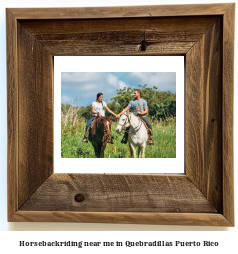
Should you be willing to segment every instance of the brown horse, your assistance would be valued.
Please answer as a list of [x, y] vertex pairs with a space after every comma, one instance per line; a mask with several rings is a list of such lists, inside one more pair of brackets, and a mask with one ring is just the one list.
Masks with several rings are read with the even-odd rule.
[[96, 158], [104, 158], [104, 151], [106, 147], [107, 142], [112, 143], [111, 128], [111, 116], [109, 117], [105, 117], [99, 116], [101, 117], [95, 117], [95, 119], [93, 121], [94, 123], [92, 127], [89, 132], [89, 140], [92, 144], [94, 148]]

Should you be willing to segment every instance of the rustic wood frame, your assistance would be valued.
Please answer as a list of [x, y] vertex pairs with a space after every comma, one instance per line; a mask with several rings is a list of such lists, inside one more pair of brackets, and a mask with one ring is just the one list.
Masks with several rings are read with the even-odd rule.
[[[234, 61], [234, 30], [235, 4], [183, 5], [126, 7], [22, 9], [11, 8], [6, 10], [7, 32], [7, 87], [8, 109], [8, 220], [12, 222], [33, 222], [37, 221], [123, 223], [178, 225], [197, 225], [234, 226], [233, 151], [233, 83]], [[134, 55], [138, 56], [149, 55], [184, 55], [186, 59], [185, 142], [185, 159], [186, 175], [139, 175], [87, 174], [53, 174], [53, 55]], [[78, 193], [82, 194], [78, 200], [74, 198]]]

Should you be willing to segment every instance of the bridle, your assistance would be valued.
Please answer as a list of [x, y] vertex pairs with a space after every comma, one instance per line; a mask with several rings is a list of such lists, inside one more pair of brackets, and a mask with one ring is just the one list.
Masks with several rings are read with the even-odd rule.
[[[130, 124], [130, 119], [128, 114], [124, 113], [121, 115], [126, 115], [127, 119], [128, 117], [128, 121]], [[117, 124], [123, 127], [122, 128], [124, 127], [127, 122], [126, 120], [124, 124], [119, 124], [121, 123]]]
[[104, 129], [104, 131], [107, 135], [107, 136], [111, 135], [111, 130], [109, 129]]
[[[105, 124], [103, 124], [104, 127], [104, 131], [107, 135], [111, 135], [111, 132], [110, 128], [105, 128]], [[98, 116], [97, 115], [97, 117], [98, 117]], [[101, 117], [101, 116], [100, 115], [100, 117]], [[104, 119], [103, 120], [104, 122]], [[108, 133], [109, 133], [110, 134], [108, 134]]]
[[[142, 122], [140, 118], [139, 117], [139, 122], [138, 126], [135, 127], [135, 132], [136, 132], [141, 128], [142, 124]], [[129, 114], [124, 113], [121, 115], [126, 115], [128, 119], [129, 124], [130, 122]], [[122, 129], [124, 127], [127, 122], [126, 120], [124, 124], [117, 124], [121, 126], [122, 126]]]
[[106, 134], [106, 138], [110, 138], [111, 136], [111, 132], [110, 128], [105, 128], [106, 127], [104, 123], [104, 132]]

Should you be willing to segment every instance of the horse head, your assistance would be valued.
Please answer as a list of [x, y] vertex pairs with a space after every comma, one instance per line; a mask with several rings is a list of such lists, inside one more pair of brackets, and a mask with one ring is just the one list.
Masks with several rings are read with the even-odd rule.
[[111, 120], [112, 116], [108, 117], [102, 117], [102, 123], [104, 127], [104, 134], [106, 137], [107, 142], [112, 143], [111, 128]]
[[97, 158], [104, 158], [104, 151], [106, 147], [107, 143], [107, 142], [112, 143], [111, 130], [111, 117], [108, 117], [98, 116], [94, 118], [93, 125], [90, 130], [89, 140], [92, 144], [94, 148], [95, 154]]
[[121, 133], [123, 128], [125, 127], [126, 128], [130, 126], [130, 113], [128, 111], [126, 112], [123, 111], [123, 112], [120, 117], [119, 120], [118, 127], [117, 125], [116, 131], [117, 133]]

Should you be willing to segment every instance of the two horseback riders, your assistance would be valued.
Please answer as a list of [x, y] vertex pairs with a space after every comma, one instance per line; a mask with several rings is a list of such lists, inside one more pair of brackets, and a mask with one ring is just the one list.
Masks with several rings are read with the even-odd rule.
[[[131, 107], [135, 116], [139, 116], [147, 127], [149, 139], [149, 144], [152, 145], [154, 144], [152, 136], [152, 127], [149, 121], [145, 116], [148, 112], [148, 108], [146, 100], [142, 99], [141, 96], [141, 90], [139, 89], [135, 89], [134, 92], [135, 99], [132, 100], [128, 105], [121, 113], [117, 114], [116, 114], [111, 110], [107, 106], [106, 102], [102, 101], [103, 97], [103, 93], [98, 93], [97, 95], [97, 99], [92, 104], [92, 117], [88, 122], [86, 126], [84, 140], [83, 138], [82, 142], [88, 142], [89, 134], [89, 127], [91, 128], [96, 118], [94, 117], [100, 116], [105, 117], [105, 109], [110, 113], [116, 117], [117, 119], [120, 118], [120, 117], [122, 113], [128, 111]], [[126, 144], [128, 139], [128, 134], [129, 128], [127, 128], [123, 138], [121, 142], [122, 144]], [[108, 138], [107, 142], [113, 144], [112, 140]]]

